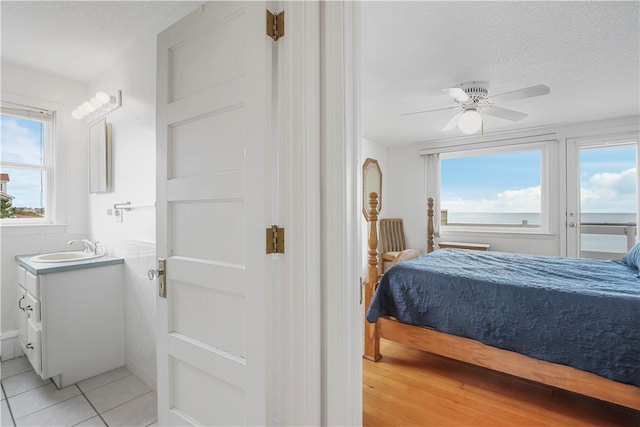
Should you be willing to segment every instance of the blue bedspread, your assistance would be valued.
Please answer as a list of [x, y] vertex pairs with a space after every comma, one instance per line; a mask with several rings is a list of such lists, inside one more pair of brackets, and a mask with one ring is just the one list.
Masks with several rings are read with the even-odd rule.
[[470, 338], [495, 347], [513, 351], [541, 360], [566, 365], [620, 382], [640, 386], [640, 282], [637, 271], [620, 262], [449, 249], [441, 249], [413, 260], [396, 264], [383, 276], [367, 313], [367, 321], [374, 322], [381, 316], [392, 316], [404, 323], [429, 327], [450, 334]]

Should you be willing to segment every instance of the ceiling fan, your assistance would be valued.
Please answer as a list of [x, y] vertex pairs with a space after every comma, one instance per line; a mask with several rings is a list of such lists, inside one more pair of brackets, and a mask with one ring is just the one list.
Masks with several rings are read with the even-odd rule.
[[524, 113], [499, 107], [494, 104], [549, 94], [551, 88], [541, 84], [489, 97], [487, 82], [474, 81], [463, 83], [456, 87], [441, 89], [444, 93], [448, 94], [458, 105], [443, 108], [406, 113], [402, 115], [412, 115], [440, 111], [457, 109], [461, 110], [445, 125], [442, 131], [448, 131], [457, 126], [464, 134], [472, 134], [482, 129], [483, 123], [481, 113], [513, 121], [519, 121], [528, 116]]

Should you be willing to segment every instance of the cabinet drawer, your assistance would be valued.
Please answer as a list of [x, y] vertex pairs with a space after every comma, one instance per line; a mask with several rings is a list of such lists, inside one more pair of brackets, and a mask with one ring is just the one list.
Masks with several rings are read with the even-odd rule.
[[37, 374], [41, 375], [42, 371], [41, 358], [42, 360], [41, 332], [41, 327], [30, 318], [27, 322], [27, 341], [24, 350], [32, 366]]
[[22, 266], [18, 265], [17, 264], [16, 273], [16, 278], [17, 284], [24, 288], [25, 287], [26, 271]]
[[40, 289], [38, 276], [34, 275], [28, 271], [25, 271], [25, 287], [28, 292], [37, 298], [40, 298]]
[[30, 293], [26, 293], [25, 310], [28, 317], [32, 319], [38, 324], [41, 320], [40, 305], [40, 301], [32, 295]]

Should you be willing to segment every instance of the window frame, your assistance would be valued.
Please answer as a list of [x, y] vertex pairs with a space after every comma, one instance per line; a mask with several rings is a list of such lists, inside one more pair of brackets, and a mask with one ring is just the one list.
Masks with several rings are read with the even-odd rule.
[[[435, 223], [437, 236], [441, 233], [448, 235], [464, 234], [468, 235], [477, 233], [483, 235], [491, 234], [534, 235], [547, 235], [555, 233], [557, 222], [553, 220], [551, 213], [557, 203], [551, 194], [550, 185], [553, 179], [552, 174], [557, 168], [557, 155], [552, 155], [553, 150], [557, 150], [559, 144], [555, 134], [546, 134], [527, 137], [495, 140], [486, 140], [473, 143], [461, 143], [437, 144], [430, 148], [421, 150], [419, 154], [425, 157], [426, 180], [427, 197], [432, 197], [436, 200], [434, 210], [436, 214]], [[442, 157], [449, 158], [478, 157], [476, 156], [522, 152], [540, 150], [541, 170], [540, 174], [541, 198], [540, 226], [530, 227], [519, 227], [511, 225], [492, 224], [464, 225], [441, 225], [440, 190], [441, 186], [440, 163]]]
[[55, 162], [56, 130], [56, 111], [52, 111], [47, 108], [40, 108], [6, 101], [3, 99], [0, 105], [0, 114], [4, 116], [35, 121], [42, 121], [44, 124], [44, 160], [42, 165], [20, 163], [0, 161], [0, 166], [8, 168], [29, 170], [42, 172], [44, 176], [43, 188], [44, 210], [44, 216], [39, 218], [0, 218], [0, 226], [29, 225], [54, 224], [55, 216]]

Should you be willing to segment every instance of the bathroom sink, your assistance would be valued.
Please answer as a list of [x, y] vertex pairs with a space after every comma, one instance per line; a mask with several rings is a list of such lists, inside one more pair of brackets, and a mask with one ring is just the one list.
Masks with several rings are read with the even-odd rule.
[[62, 262], [79, 261], [93, 259], [98, 258], [103, 256], [103, 254], [97, 254], [75, 251], [68, 252], [60, 252], [50, 253], [38, 255], [31, 257], [31, 261], [38, 262], [51, 262], [49, 263], [58, 262]]

